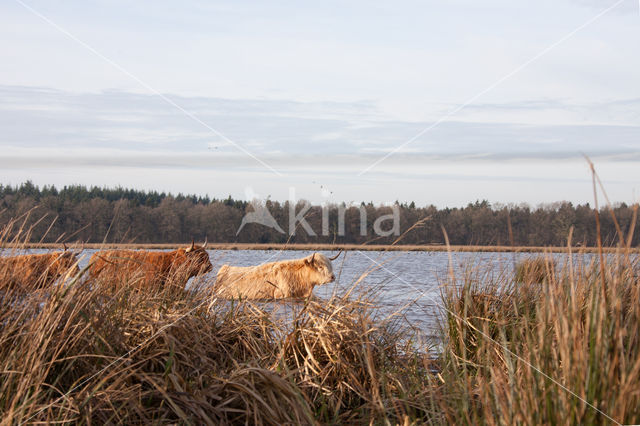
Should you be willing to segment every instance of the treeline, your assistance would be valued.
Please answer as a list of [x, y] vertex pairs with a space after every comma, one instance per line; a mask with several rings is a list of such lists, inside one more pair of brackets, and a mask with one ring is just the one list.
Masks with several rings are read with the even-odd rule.
[[[477, 201], [462, 208], [439, 209], [432, 205], [421, 207], [414, 203], [389, 206], [376, 206], [370, 203], [353, 206], [339, 205], [305, 207], [302, 201], [293, 207], [287, 202], [267, 201], [261, 204], [262, 211], [268, 211], [273, 220], [261, 223], [277, 224], [280, 229], [247, 221], [238, 233], [246, 213], [256, 213], [254, 204], [230, 198], [220, 199], [191, 195], [171, 194], [120, 188], [103, 188], [74, 185], [59, 189], [53, 186], [38, 187], [29, 181], [18, 186], [0, 185], [0, 225], [5, 226], [14, 219], [13, 234], [20, 228], [30, 231], [29, 242], [52, 242], [171, 243], [182, 243], [207, 238], [210, 242], [390, 244], [402, 236], [398, 244], [444, 244], [443, 227], [452, 245], [491, 245], [556, 246], [566, 245], [569, 232], [573, 226], [573, 244], [596, 245], [596, 212], [589, 204], [575, 205], [569, 202], [558, 202], [533, 208], [527, 205], [492, 205], [486, 201]], [[619, 239], [611, 213], [605, 208], [600, 210], [601, 235], [605, 245], [615, 245]], [[615, 216], [621, 229], [626, 235], [632, 223], [634, 207], [621, 204], [614, 207]], [[290, 235], [290, 220], [302, 213], [304, 218], [315, 235], [309, 235], [303, 223], [294, 220], [295, 235]], [[636, 247], [640, 242], [636, 233], [631, 244]]]

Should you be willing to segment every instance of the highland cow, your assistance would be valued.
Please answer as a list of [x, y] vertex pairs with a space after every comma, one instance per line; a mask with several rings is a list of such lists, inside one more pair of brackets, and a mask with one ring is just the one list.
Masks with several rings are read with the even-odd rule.
[[331, 260], [335, 260], [340, 253], [332, 258], [327, 258], [324, 254], [315, 253], [304, 258], [267, 263], [259, 266], [243, 267], [235, 267], [224, 264], [219, 270], [214, 290], [215, 295], [226, 298], [266, 299], [281, 298], [292, 298], [307, 297], [311, 295], [315, 286], [329, 283], [335, 280]]
[[183, 288], [191, 277], [209, 272], [213, 268], [206, 250], [206, 243], [202, 246], [197, 246], [192, 242], [191, 246], [168, 252], [149, 251], [119, 250], [100, 251], [91, 257], [89, 272], [91, 279], [97, 279], [124, 282], [141, 287], [148, 287], [154, 285], [164, 285], [169, 283]]
[[32, 254], [9, 257], [0, 257], [0, 287], [9, 288], [19, 287], [28, 290], [34, 290], [51, 287], [59, 278], [65, 275], [74, 276], [79, 273], [78, 262], [76, 254], [65, 249], [65, 251], [42, 254]]

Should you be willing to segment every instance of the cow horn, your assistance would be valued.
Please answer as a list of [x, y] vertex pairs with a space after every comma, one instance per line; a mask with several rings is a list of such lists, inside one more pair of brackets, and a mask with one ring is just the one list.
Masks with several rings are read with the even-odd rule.
[[337, 259], [344, 250], [345, 249], [341, 249], [337, 255], [333, 257], [332, 257], [328, 259], [332, 261]]
[[312, 255], [311, 260], [310, 258], [310, 263], [313, 263], [314, 262], [315, 254], [316, 254], [315, 251]]
[[192, 243], [190, 247], [185, 250], [186, 253], [187, 251], [187, 253], [193, 250], [195, 246], [195, 243], [193, 239], [192, 238]]
[[63, 247], [64, 251], [67, 251], [68, 247], [67, 248], [66, 243], [63, 242]]
[[208, 241], [207, 242], [208, 238], [206, 237], [205, 236], [205, 241], [203, 245], [202, 246], [203, 249], [206, 248]]

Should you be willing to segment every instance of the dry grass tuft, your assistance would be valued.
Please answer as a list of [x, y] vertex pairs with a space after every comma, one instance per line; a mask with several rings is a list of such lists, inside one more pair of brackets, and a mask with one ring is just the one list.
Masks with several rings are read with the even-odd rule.
[[557, 266], [555, 261], [550, 257], [539, 256], [539, 257], [528, 258], [516, 264], [514, 280], [519, 283], [528, 284], [541, 283], [550, 279], [555, 273]]
[[[6, 285], [0, 294], [0, 423], [251, 424], [591, 424], [640, 423], [640, 291], [637, 261], [622, 251], [601, 265], [598, 260], [573, 265], [570, 257], [561, 269], [547, 259], [530, 261], [521, 280], [515, 272], [495, 278], [470, 269], [459, 283], [452, 278], [443, 295], [443, 333], [439, 358], [433, 361], [411, 332], [394, 322], [375, 320], [375, 301], [365, 296], [334, 296], [327, 300], [311, 299], [273, 303], [220, 301], [212, 298], [208, 282], [197, 282], [187, 290], [173, 282], [141, 288], [127, 275], [90, 279], [84, 270], [47, 288], [26, 291]], [[0, 279], [20, 272], [0, 270]]]
[[28, 293], [9, 290], [0, 293], [0, 415], [3, 424], [44, 422], [101, 424], [108, 423], [266, 424], [367, 423], [371, 421], [397, 423], [410, 419], [422, 422], [429, 420], [432, 401], [424, 396], [429, 364], [425, 354], [409, 352], [410, 336], [395, 326], [373, 321], [371, 302], [335, 296], [329, 300], [310, 299], [289, 309], [289, 317], [272, 314], [273, 307], [247, 302], [231, 302], [212, 299], [206, 283], [197, 283], [187, 291], [171, 285], [142, 288], [124, 283], [130, 276], [90, 279], [84, 271], [50, 288]]
[[461, 285], [451, 286], [445, 296], [447, 315], [446, 341], [442, 357], [442, 375], [444, 379], [440, 408], [447, 421], [457, 424], [608, 424], [618, 422], [631, 424], [640, 422], [640, 331], [640, 282], [634, 272], [637, 263], [621, 253], [613, 258], [601, 269], [595, 261], [572, 266], [570, 259], [561, 271], [557, 271], [550, 262], [535, 261], [536, 268], [544, 264], [544, 279], [529, 278], [517, 286], [509, 275], [480, 285], [472, 274], [466, 275]]

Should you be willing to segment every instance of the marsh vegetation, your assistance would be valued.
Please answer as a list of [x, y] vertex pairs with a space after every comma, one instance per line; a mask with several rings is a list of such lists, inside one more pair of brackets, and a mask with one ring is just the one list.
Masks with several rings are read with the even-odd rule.
[[402, 314], [379, 317], [375, 292], [368, 291], [366, 275], [349, 290], [329, 297], [277, 302], [297, 307], [275, 316], [273, 307], [256, 301], [222, 301], [212, 295], [209, 282], [197, 279], [186, 291], [183, 285], [127, 286], [128, 274], [87, 278], [86, 268], [68, 275], [49, 288], [26, 289], [15, 285], [0, 288], [0, 416], [5, 424], [55, 422], [61, 423], [308, 424], [603, 424], [640, 422], [640, 293], [638, 258], [621, 247], [616, 254], [580, 262], [569, 256], [561, 265], [544, 256], [530, 263], [545, 273], [517, 275], [517, 269], [495, 275], [473, 267], [443, 279], [439, 338], [430, 342], [403, 320]]

